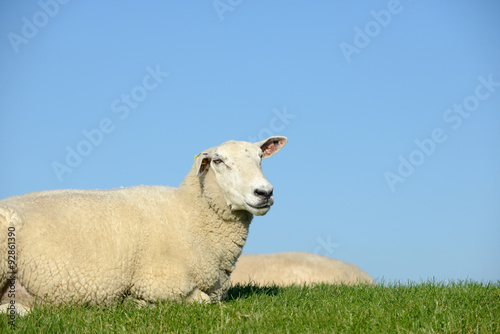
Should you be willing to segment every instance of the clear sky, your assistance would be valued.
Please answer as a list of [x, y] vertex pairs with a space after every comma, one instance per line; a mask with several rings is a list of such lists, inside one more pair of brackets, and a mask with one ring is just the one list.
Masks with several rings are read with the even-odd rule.
[[393, 0], [356, 2], [342, 1], [247, 1], [243, 0], [167, 1], [112, 1], [42, 0], [1, 2], [0, 11], [0, 198], [36, 191], [63, 188], [105, 189], [142, 184], [179, 186], [200, 151], [231, 139], [256, 141], [271, 135], [285, 135], [290, 141], [283, 150], [263, 163], [264, 173], [275, 188], [275, 205], [265, 217], [255, 217], [244, 253], [303, 251], [326, 255], [358, 265], [379, 281], [445, 279], [500, 280], [500, 3], [494, 0], [462, 1]]

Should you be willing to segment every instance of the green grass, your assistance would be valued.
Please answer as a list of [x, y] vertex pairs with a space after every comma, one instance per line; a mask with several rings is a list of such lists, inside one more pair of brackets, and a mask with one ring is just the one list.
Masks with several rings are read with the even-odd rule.
[[384, 284], [376, 286], [350, 286], [320, 285], [312, 287], [295, 286], [284, 288], [273, 287], [265, 288], [254, 286], [238, 286], [230, 289], [227, 301], [217, 304], [210, 304], [165, 302], [153, 307], [138, 308], [121, 303], [108, 308], [71, 306], [55, 308], [47, 306], [36, 309], [27, 316], [16, 318], [15, 327], [9, 325], [7, 315], [0, 315], [0, 332], [43, 333], [97, 333], [101, 332], [138, 333], [217, 333], [221, 332], [236, 333], [500, 333], [500, 282], [492, 283], [461, 282], [451, 283], [428, 282], [420, 284]]

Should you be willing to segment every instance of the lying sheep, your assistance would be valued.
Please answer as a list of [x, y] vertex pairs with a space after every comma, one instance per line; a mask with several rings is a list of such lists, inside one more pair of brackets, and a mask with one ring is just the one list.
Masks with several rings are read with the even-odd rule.
[[263, 286], [277, 284], [275, 285], [285, 286], [293, 284], [327, 283], [344, 284], [350, 285], [362, 283], [375, 284], [374, 280], [365, 272], [356, 266], [342, 261], [315, 254], [300, 252], [286, 252], [282, 253], [253, 255], [241, 255], [231, 276], [231, 285], [253, 283]]
[[166, 299], [216, 301], [223, 299], [229, 286], [229, 277], [247, 239], [249, 225], [254, 215], [265, 215], [273, 204], [273, 188], [262, 174], [261, 159], [272, 156], [286, 144], [288, 138], [275, 136], [257, 143], [230, 141], [205, 151], [196, 156], [194, 165], [179, 188], [156, 186], [141, 186], [108, 190], [69, 190], [47, 191], [12, 197], [0, 201], [0, 295], [4, 310], [15, 302], [17, 308], [30, 307], [37, 301], [59, 304], [73, 302], [83, 304], [108, 304], [123, 297], [132, 298], [140, 302], [155, 302]]

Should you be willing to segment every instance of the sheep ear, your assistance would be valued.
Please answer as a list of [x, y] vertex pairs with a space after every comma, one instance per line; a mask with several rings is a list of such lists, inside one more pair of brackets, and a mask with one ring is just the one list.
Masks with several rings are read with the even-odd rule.
[[203, 152], [195, 156], [196, 175], [198, 176], [202, 174], [206, 171], [208, 170], [211, 159], [209, 154], [207, 152]]
[[286, 143], [287, 143], [288, 139], [287, 137], [277, 136], [272, 136], [262, 141], [258, 142], [255, 143], [255, 145], [259, 146], [264, 154], [264, 159], [273, 155], [283, 148]]

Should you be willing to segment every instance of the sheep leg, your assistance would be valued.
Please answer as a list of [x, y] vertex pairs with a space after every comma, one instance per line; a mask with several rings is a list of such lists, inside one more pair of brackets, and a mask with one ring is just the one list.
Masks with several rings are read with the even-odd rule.
[[8, 284], [4, 286], [2, 290], [0, 290], [0, 313], [6, 313], [12, 315], [15, 313], [22, 316], [26, 315], [31, 309], [28, 305], [33, 305], [35, 299], [22, 285], [16, 278], [14, 281], [8, 280]]
[[191, 293], [186, 297], [186, 301], [191, 302], [195, 302], [193, 301], [204, 303], [210, 303], [211, 301], [210, 297], [205, 293], [197, 288], [196, 288], [191, 291]]
[[5, 313], [12, 316], [12, 312], [14, 312], [19, 316], [24, 316], [28, 314], [31, 310], [31, 308], [25, 306], [20, 304], [16, 304], [14, 309], [13, 307], [8, 304], [4, 304], [0, 305], [0, 313]]

